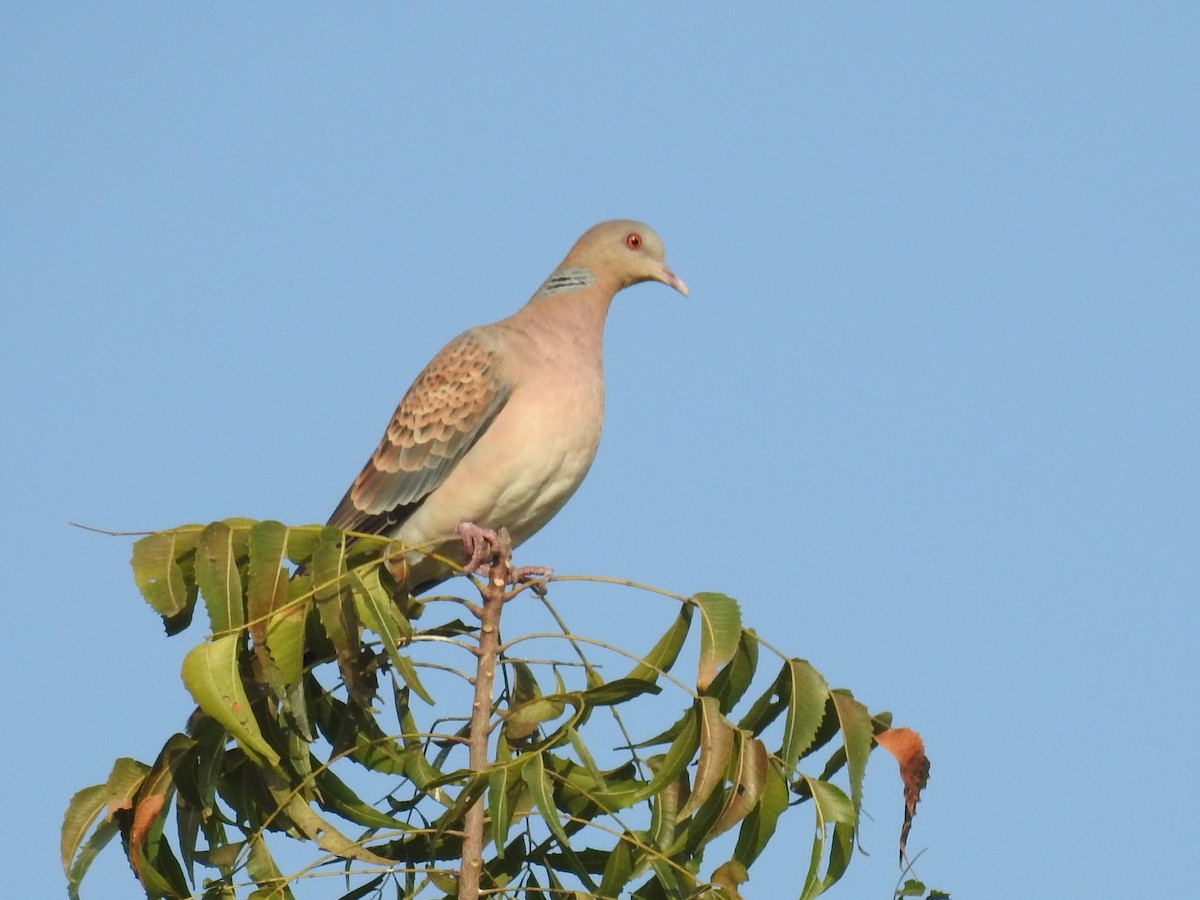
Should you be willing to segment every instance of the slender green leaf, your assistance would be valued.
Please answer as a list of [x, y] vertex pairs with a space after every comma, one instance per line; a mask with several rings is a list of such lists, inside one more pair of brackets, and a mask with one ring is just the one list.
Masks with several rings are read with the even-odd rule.
[[357, 660], [360, 644], [360, 628], [347, 570], [345, 538], [337, 528], [325, 528], [313, 554], [311, 566], [318, 614], [323, 630], [333, 645], [341, 674], [352, 697], [361, 705], [367, 705], [373, 692], [372, 686], [364, 682]]
[[197, 646], [185, 658], [182, 670], [184, 684], [200, 707], [227, 730], [244, 750], [254, 758], [273, 766], [279, 763], [279, 755], [264, 738], [253, 713], [239, 673], [238, 660], [240, 636], [234, 633]]
[[706, 691], [707, 695], [719, 698], [721, 702], [721, 713], [728, 714], [740, 700], [750, 686], [756, 673], [759, 643], [752, 629], [743, 629], [739, 639], [736, 651], [731, 661], [722, 668]]
[[249, 895], [249, 900], [295, 900], [287, 881], [282, 875], [261, 835], [254, 835], [250, 842], [250, 851], [247, 868], [249, 875], [259, 887]]
[[626, 832], [609, 853], [600, 884], [598, 893], [600, 898], [618, 898], [634, 872], [634, 837]]
[[246, 531], [237, 532], [224, 522], [214, 522], [206, 527], [201, 533], [196, 551], [195, 577], [208, 611], [213, 633], [219, 635], [240, 629], [245, 623], [245, 608], [243, 603], [241, 578], [238, 567], [239, 543], [245, 544]]
[[661, 673], [668, 671], [674, 666], [688, 634], [695, 607], [691, 604], [686, 603], [681, 606], [680, 611], [673, 624], [655, 645], [629, 673], [625, 678], [655, 682]]
[[68, 871], [68, 894], [69, 900], [80, 900], [79, 889], [81, 882], [92, 862], [98, 854], [118, 833], [117, 825], [113, 822], [101, 820], [87, 840], [82, 843], [74, 860]]
[[395, 670], [410, 688], [430, 706], [436, 702], [424, 687], [410, 658], [399, 652], [399, 648], [408, 644], [414, 635], [412, 626], [382, 585], [380, 568], [374, 567], [364, 571], [351, 572], [351, 583], [356, 611], [363, 623], [379, 636], [386, 652]]
[[[93, 859], [117, 832], [115, 824], [102, 820], [101, 815], [106, 811], [109, 792], [108, 784], [100, 784], [79, 791], [72, 797], [65, 815], [61, 831], [60, 848], [62, 865], [68, 877], [68, 893], [72, 900], [77, 900], [79, 886]], [[92, 830], [99, 819], [99, 824]]]
[[648, 681], [627, 677], [598, 685], [583, 692], [581, 696], [584, 705], [588, 707], [618, 705], [646, 693], [657, 695], [661, 693], [661, 687]]
[[829, 696], [829, 690], [824, 678], [806, 660], [790, 659], [785, 663], [788, 707], [780, 756], [787, 771], [794, 769], [801, 755], [813, 743], [824, 715]]
[[385, 874], [381, 874], [336, 899], [338, 900], [359, 900], [372, 894], [379, 892], [380, 887], [387, 876]]
[[862, 794], [867, 760], [873, 745], [873, 732], [870, 714], [865, 706], [856, 700], [849, 691], [838, 689], [831, 692], [843, 733], [852, 804], [856, 816], [862, 805]]
[[[319, 803], [322, 809], [336, 814], [349, 821], [366, 828], [399, 831], [410, 831], [411, 826], [382, 812], [364, 801], [343, 781], [329, 768], [322, 768], [312, 777]], [[315, 770], [319, 761], [313, 758], [312, 763]]]
[[544, 768], [543, 753], [529, 753], [521, 769], [522, 778], [530, 790], [534, 802], [551, 832], [564, 850], [570, 847], [570, 841], [564, 829], [556, 805], [555, 807], [550, 781]]
[[354, 841], [343, 834], [327, 820], [316, 813], [301, 794], [293, 791], [278, 769], [266, 769], [261, 773], [274, 800], [305, 836], [326, 852], [345, 859], [354, 859], [376, 865], [389, 866], [389, 861], [365, 847], [361, 841]]
[[[801, 900], [816, 897], [838, 880], [849, 862], [857, 814], [852, 802], [840, 788], [830, 782], [804, 777], [807, 789], [814, 801], [816, 826], [809, 870], [800, 894]], [[829, 844], [829, 862], [823, 875], [821, 871], [821, 861]]]
[[699, 703], [690, 708], [681, 721], [680, 729], [651, 780], [639, 794], [639, 800], [652, 796], [676, 780], [699, 750], [700, 726]]
[[[664, 851], [673, 846], [676, 840], [677, 832], [676, 821], [679, 810], [689, 789], [689, 782], [687, 772], [682, 770], [673, 782], [657, 792], [651, 798], [651, 820], [648, 836], [648, 843], [657, 850]], [[655, 762], [662, 763], [660, 759], [650, 761], [650, 768], [657, 774]]]
[[787, 706], [788, 688], [790, 673], [789, 665], [786, 661], [775, 680], [754, 702], [738, 724], [740, 728], [749, 731], [757, 737], [774, 722]]
[[96, 821], [106, 809], [107, 785], [99, 784], [79, 791], [72, 797], [66, 812], [60, 834], [60, 856], [64, 872], [69, 874], [75, 854]]
[[488, 775], [488, 814], [493, 829], [492, 838], [499, 858], [503, 858], [503, 849], [507, 841], [513, 813], [512, 803], [514, 786], [520, 783], [522, 778], [521, 766], [511, 764], [512, 754], [507, 740], [502, 733], [498, 741], [495, 764]]
[[288, 572], [282, 567], [287, 555], [285, 550], [288, 538], [288, 528], [277, 521], [261, 521], [251, 527], [248, 538], [248, 556], [246, 597], [251, 639], [257, 645], [265, 645], [268, 641], [269, 615], [288, 603]]
[[736, 601], [726, 595], [714, 593], [698, 593], [690, 599], [701, 611], [701, 644], [697, 686], [702, 692], [711, 684], [719, 668], [728, 663], [736, 653], [742, 630], [740, 610]]
[[305, 641], [308, 614], [311, 608], [311, 599], [303, 598], [308, 586], [299, 579], [295, 579], [295, 597], [290, 583], [287, 589], [288, 603], [267, 613], [266, 625], [256, 649], [260, 649], [268, 656], [277, 680], [277, 694], [287, 698], [302, 682], [304, 667]]

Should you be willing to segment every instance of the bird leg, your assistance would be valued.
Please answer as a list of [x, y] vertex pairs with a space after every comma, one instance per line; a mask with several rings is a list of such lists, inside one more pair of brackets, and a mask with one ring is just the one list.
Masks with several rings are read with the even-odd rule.
[[[511, 558], [511, 541], [506, 530], [485, 529], [471, 522], [462, 522], [455, 529], [456, 534], [461, 540], [468, 559], [463, 568], [464, 574], [490, 574], [494, 564], [503, 558], [506, 563]], [[544, 594], [545, 590], [544, 582], [553, 575], [553, 569], [541, 566], [525, 566], [510, 570], [510, 583], [515, 585], [537, 580], [544, 584], [532, 586], [535, 593]]]
[[506, 535], [503, 536], [494, 529], [484, 529], [471, 522], [462, 522], [455, 528], [455, 533], [461, 540], [468, 559], [463, 568], [463, 574], [472, 574], [478, 572], [485, 572], [492, 567], [490, 562], [502, 553], [512, 553]]

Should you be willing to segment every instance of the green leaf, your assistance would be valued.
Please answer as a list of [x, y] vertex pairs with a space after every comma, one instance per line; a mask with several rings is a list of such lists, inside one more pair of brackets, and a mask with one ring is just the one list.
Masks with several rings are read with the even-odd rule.
[[699, 759], [691, 794], [676, 818], [677, 824], [696, 811], [703, 804], [722, 781], [734, 744], [735, 731], [726, 718], [721, 714], [719, 701], [714, 697], [700, 697]]
[[323, 630], [333, 644], [342, 676], [351, 695], [359, 705], [368, 705], [373, 690], [363, 680], [357, 662], [360, 640], [359, 623], [347, 572], [345, 537], [337, 528], [327, 528], [322, 531], [320, 540], [312, 556], [312, 573], [318, 614]]
[[409, 644], [413, 635], [412, 625], [396, 605], [382, 584], [379, 566], [364, 571], [353, 571], [351, 583], [356, 610], [364, 625], [379, 636], [393, 666], [408, 686], [429, 705], [434, 705], [434, 701], [422, 684], [410, 659], [399, 651], [399, 647]]
[[608, 855], [598, 893], [601, 898], [617, 898], [634, 873], [634, 852], [633, 836], [626, 831]]
[[73, 864], [68, 871], [68, 894], [69, 900], [80, 900], [79, 889], [81, 882], [92, 862], [98, 854], [111, 840], [118, 832], [117, 824], [110, 821], [100, 821], [92, 835], [81, 846]]
[[498, 741], [495, 763], [488, 776], [488, 814], [493, 830], [492, 838], [498, 857], [503, 858], [503, 849], [506, 843], [513, 812], [512, 796], [514, 787], [522, 782], [521, 765], [512, 764], [511, 748], [502, 733]]
[[786, 661], [775, 680], [754, 702], [739, 723], [739, 727], [750, 732], [756, 736], [760, 735], [779, 715], [787, 706], [789, 675], [789, 666]]
[[706, 691], [708, 695], [718, 697], [721, 702], [721, 712], [728, 715], [749, 687], [755, 675], [758, 658], [758, 641], [753, 631], [746, 629], [741, 632], [736, 651], [731, 661], [721, 669]]
[[371, 894], [380, 893], [379, 889], [387, 874], [381, 874], [338, 898], [336, 900], [359, 900]]
[[131, 562], [137, 587], [151, 607], [163, 618], [168, 634], [178, 633], [189, 624], [197, 595], [197, 588], [191, 577], [195, 550], [201, 530], [200, 526], [184, 526], [177, 529], [151, 534], [134, 543]]
[[541, 723], [557, 719], [563, 715], [566, 704], [563, 699], [552, 695], [551, 697], [537, 698], [521, 704], [504, 713], [504, 734], [512, 741], [520, 741], [535, 733]]
[[304, 599], [303, 595], [309, 588], [297, 578], [296, 583], [296, 596], [292, 598], [292, 588], [288, 586], [289, 601], [282, 606], [267, 613], [266, 626], [258, 645], [269, 657], [278, 684], [276, 693], [286, 697], [300, 685], [303, 677], [306, 628], [311, 599]]
[[[840, 878], [849, 862], [851, 855], [857, 815], [852, 802], [841, 789], [829, 782], [804, 777], [805, 784], [814, 801], [816, 825], [809, 869], [800, 896], [804, 900], [818, 896]], [[827, 842], [829, 859], [824, 875], [821, 874], [821, 862], [826, 852]]]
[[286, 879], [284, 879], [265, 842], [260, 834], [255, 834], [250, 841], [250, 851], [247, 867], [248, 874], [259, 887], [249, 895], [249, 900], [295, 900]]
[[728, 891], [724, 896], [735, 897], [740, 896], [737, 891], [738, 887], [749, 880], [749, 874], [745, 865], [736, 860], [730, 860], [715, 869], [710, 879], [712, 883], [724, 888]]
[[725, 595], [714, 593], [698, 593], [690, 599], [701, 611], [701, 644], [697, 686], [702, 692], [710, 685], [718, 670], [732, 659], [737, 649], [741, 634], [741, 617], [737, 601]]
[[317, 792], [318, 801], [323, 809], [336, 814], [349, 821], [366, 828], [405, 831], [411, 830], [411, 826], [382, 812], [364, 801], [329, 768], [318, 768], [320, 761], [314, 757], [311, 763], [316, 772], [313, 779]]
[[238, 662], [240, 635], [234, 633], [197, 646], [187, 654], [183, 663], [182, 674], [184, 684], [201, 709], [222, 725], [234, 738], [242, 749], [261, 763], [274, 766], [279, 762], [280, 756], [265, 740], [254, 716], [239, 673]]
[[79, 791], [72, 797], [66, 812], [60, 834], [60, 850], [61, 862], [65, 873], [69, 874], [75, 854], [95, 822], [106, 809], [107, 785], [99, 784]]
[[793, 770], [802, 754], [813, 743], [822, 720], [829, 695], [829, 690], [824, 678], [806, 660], [790, 659], [785, 663], [788, 708], [780, 756], [787, 771]]
[[583, 692], [581, 696], [583, 703], [586, 707], [618, 705], [646, 693], [657, 695], [661, 693], [661, 687], [653, 683], [631, 677], [627, 677], [601, 684]]
[[269, 520], [257, 523], [249, 530], [246, 598], [251, 639], [258, 647], [267, 645], [270, 626], [270, 614], [288, 604], [288, 573], [283, 567], [288, 536], [288, 528], [277, 521]]
[[[420, 739], [413, 739], [414, 748], [411, 754], [392, 737], [385, 734], [374, 717], [359, 707], [348, 704], [319, 688], [314, 701], [314, 719], [322, 735], [339, 752], [346, 752], [350, 759], [369, 770], [391, 775], [407, 774], [411, 756], [417, 756], [424, 760]], [[397, 706], [402, 718], [407, 714], [407, 692], [397, 692]], [[415, 732], [416, 726], [410, 716], [404, 719], [407, 728]]]
[[208, 611], [213, 633], [219, 635], [240, 629], [245, 623], [245, 612], [242, 595], [242, 585], [238, 567], [239, 543], [244, 544], [246, 535], [243, 530], [238, 536], [225, 522], [214, 522], [206, 527], [201, 533], [196, 551], [195, 577]]
[[274, 768], [262, 770], [263, 779], [276, 803], [305, 836], [323, 850], [344, 859], [354, 859], [376, 865], [387, 866], [390, 862], [364, 846], [362, 842], [352, 840], [343, 834], [328, 821], [316, 813], [301, 794], [295, 792], [292, 786], [285, 780], [281, 771]]
[[133, 800], [150, 770], [150, 766], [130, 758], [119, 758], [114, 764], [106, 783], [106, 802], [109, 816], [120, 810], [132, 809]]
[[700, 733], [700, 722], [699, 703], [693, 705], [683, 717], [679, 731], [651, 780], [639, 794], [639, 800], [652, 796], [676, 780], [685, 769], [697, 752]]
[[570, 848], [570, 841], [564, 829], [556, 805], [555, 807], [550, 781], [544, 768], [543, 753], [529, 753], [521, 770], [522, 778], [530, 790], [534, 803], [540, 811], [546, 824], [564, 850]]
[[855, 815], [861, 810], [863, 785], [867, 762], [873, 743], [873, 731], [870, 714], [865, 706], [856, 700], [849, 691], [838, 689], [831, 692], [843, 733], [850, 787], [850, 794]]
[[93, 833], [92, 827], [107, 809], [110, 789], [108, 784], [100, 784], [79, 791], [72, 797], [65, 815], [61, 831], [60, 848], [62, 865], [68, 877], [68, 894], [72, 900], [78, 900], [79, 885], [98, 852], [118, 833], [115, 823], [101, 820]]
[[680, 611], [673, 624], [654, 646], [630, 672], [625, 678], [655, 682], [661, 673], [668, 671], [674, 666], [688, 634], [695, 607], [688, 602], [681, 606]]

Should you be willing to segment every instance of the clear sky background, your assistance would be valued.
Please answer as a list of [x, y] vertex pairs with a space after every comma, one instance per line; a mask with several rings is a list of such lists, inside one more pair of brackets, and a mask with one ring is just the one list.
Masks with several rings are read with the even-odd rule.
[[[177, 667], [201, 632], [168, 641], [129, 577], [129, 542], [68, 528], [69, 519], [111, 529], [150, 529], [235, 515], [323, 522], [376, 442], [397, 399], [432, 353], [463, 328], [505, 316], [526, 299], [584, 229], [605, 217], [640, 217], [659, 231], [692, 299], [646, 284], [618, 297], [607, 330], [608, 419], [596, 466], [575, 499], [517, 561], [738, 596], [748, 623], [925, 737], [934, 769], [910, 839], [921, 878], [959, 898], [1193, 896], [1200, 849], [1196, 768], [1200, 562], [1200, 5], [1178, 3], [942, 3], [473, 5], [446, 13], [415, 5], [4, 2], [0, 13], [0, 334], [5, 724], [0, 752], [6, 897], [62, 897], [57, 831], [70, 794], [105, 777], [115, 756], [151, 757], [191, 709]], [[833, 897], [891, 897], [902, 802], [894, 764], [877, 755], [868, 780], [862, 855]], [[616, 623], [629, 634], [666, 625], [671, 608], [566, 586], [558, 596], [581, 630]], [[747, 887], [748, 898], [794, 897], [798, 843], [775, 848]], [[83, 885], [86, 898], [138, 895], [115, 846]]]

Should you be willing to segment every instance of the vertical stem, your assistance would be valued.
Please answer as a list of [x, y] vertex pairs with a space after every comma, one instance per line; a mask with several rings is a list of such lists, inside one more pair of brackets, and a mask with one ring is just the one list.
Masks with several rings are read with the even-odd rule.
[[[489, 733], [499, 641], [499, 627], [506, 587], [511, 577], [510, 550], [503, 545], [496, 550], [479, 614], [480, 629], [473, 702], [470, 722], [469, 745], [469, 766], [472, 771], [485, 771], [488, 766]], [[464, 819], [464, 834], [458, 892], [458, 900], [479, 900], [485, 818], [485, 795], [481, 794], [466, 812]]]

